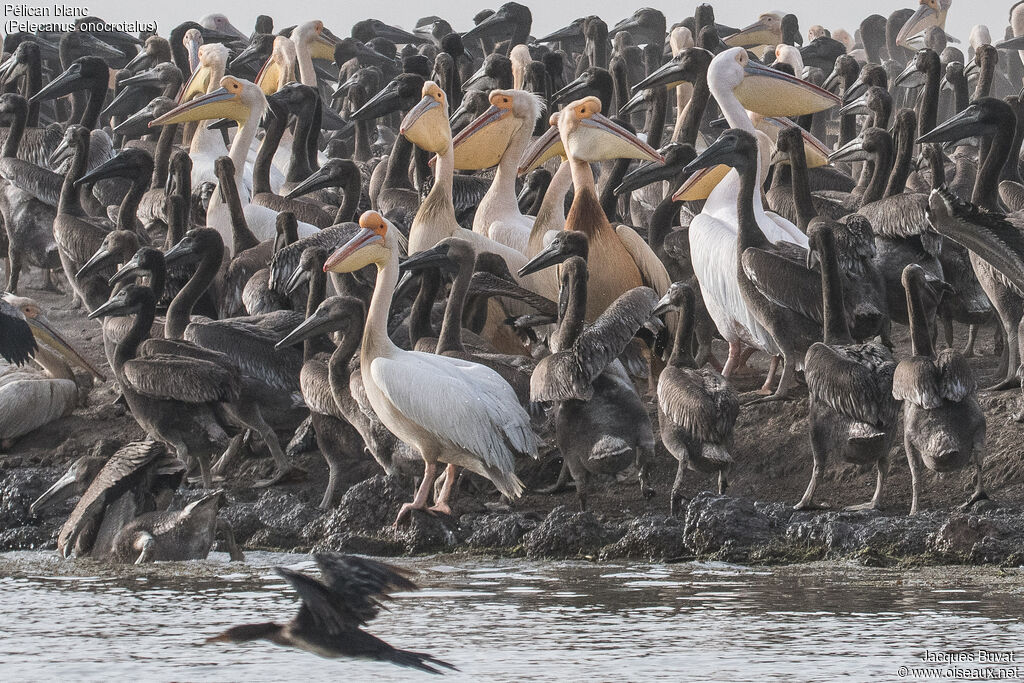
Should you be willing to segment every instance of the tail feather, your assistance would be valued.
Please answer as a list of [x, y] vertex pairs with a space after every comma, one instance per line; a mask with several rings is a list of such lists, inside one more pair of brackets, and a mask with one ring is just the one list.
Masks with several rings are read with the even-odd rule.
[[383, 655], [382, 659], [401, 666], [418, 669], [431, 674], [440, 675], [444, 673], [438, 667], [452, 671], [458, 671], [458, 668], [451, 664], [426, 653], [397, 649], [393, 649]]

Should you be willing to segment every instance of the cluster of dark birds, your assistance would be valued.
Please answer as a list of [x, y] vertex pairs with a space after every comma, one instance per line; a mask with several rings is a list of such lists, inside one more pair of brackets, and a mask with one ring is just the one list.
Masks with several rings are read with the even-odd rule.
[[[166, 37], [86, 30], [6, 35], [0, 73], [0, 203], [8, 292], [0, 303], [0, 440], [4, 445], [76, 409], [85, 390], [82, 371], [104, 378], [51, 324], [37, 301], [17, 295], [24, 269], [39, 268], [45, 288], [60, 289], [102, 327], [106, 359], [125, 405], [149, 437], [106, 458], [83, 458], [35, 504], [37, 509], [75, 493], [82, 497], [57, 540], [61, 553], [139, 562], [204, 557], [224, 525], [216, 519], [221, 490], [171, 512], [171, 496], [190, 476], [208, 489], [231, 474], [253, 436], [264, 443], [275, 465], [267, 486], [301, 477], [289, 454], [316, 441], [331, 474], [320, 507], [332, 508], [349, 469], [370, 457], [387, 473], [410, 479], [418, 461], [425, 467], [413, 500], [398, 512], [397, 524], [415, 509], [447, 514], [466, 469], [512, 500], [525, 490], [517, 474], [529, 459], [554, 452], [563, 462], [552, 492], [573, 483], [584, 507], [592, 478], [635, 469], [647, 497], [657, 440], [645, 398], [655, 395], [661, 443], [679, 461], [669, 508], [678, 512], [687, 469], [717, 476], [720, 494], [728, 486], [734, 426], [743, 403], [789, 399], [801, 380], [808, 389], [814, 473], [798, 508], [810, 508], [828, 456], [877, 468], [877, 487], [866, 507], [878, 508], [900, 427], [913, 481], [911, 513], [917, 512], [921, 468], [942, 472], [974, 468], [976, 485], [967, 506], [983, 498], [984, 418], [971, 365], [977, 331], [991, 325], [1001, 359], [995, 391], [1019, 385], [1024, 307], [1021, 146], [1024, 135], [1024, 2], [1011, 7], [1004, 41], [977, 25], [964, 45], [944, 31], [950, 0], [922, 0], [918, 8], [867, 17], [853, 33], [814, 25], [803, 35], [796, 15], [769, 11], [741, 30], [716, 23], [710, 4], [671, 26], [662, 12], [645, 7], [613, 25], [589, 15], [545, 36], [533, 37], [531, 10], [515, 1], [478, 14], [465, 34], [437, 16], [422, 18], [412, 32], [373, 19], [357, 22], [343, 39], [316, 20], [279, 30], [263, 15], [248, 37], [219, 13], [174, 27]], [[232, 628], [221, 639], [265, 638], [318, 652], [362, 654], [432, 671], [445, 662], [390, 648], [357, 628], [376, 614], [381, 596], [413, 586], [389, 567], [353, 558], [319, 557], [324, 582], [282, 570], [305, 604], [294, 622]], [[730, 379], [756, 350], [772, 359], [763, 388], [741, 397]], [[892, 323], [909, 327], [911, 354], [893, 357]], [[970, 326], [967, 349], [953, 350], [953, 324]], [[729, 344], [724, 364], [712, 352], [716, 338]], [[286, 449], [280, 431], [296, 434]]]

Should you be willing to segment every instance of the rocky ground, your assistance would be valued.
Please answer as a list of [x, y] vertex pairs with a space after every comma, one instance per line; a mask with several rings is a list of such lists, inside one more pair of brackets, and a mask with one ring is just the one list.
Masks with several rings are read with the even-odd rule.
[[[328, 549], [387, 556], [436, 552], [470, 552], [532, 557], [639, 558], [657, 560], [720, 559], [744, 563], [780, 564], [828, 559], [855, 559], [871, 565], [905, 563], [1022, 565], [1024, 556], [1024, 426], [1012, 420], [1021, 402], [1019, 390], [979, 394], [988, 422], [984, 481], [993, 501], [982, 501], [966, 512], [957, 509], [972, 488], [971, 473], [924, 474], [920, 515], [908, 517], [910, 480], [902, 445], [894, 447], [883, 512], [847, 512], [842, 507], [871, 498], [875, 471], [831, 461], [819, 489], [819, 498], [833, 505], [832, 511], [794, 512], [791, 507], [801, 496], [811, 473], [806, 392], [798, 400], [743, 407], [736, 427], [735, 468], [728, 496], [712, 495], [713, 479], [691, 472], [685, 489], [689, 504], [677, 518], [667, 516], [669, 493], [676, 463], [663, 449], [658, 451], [654, 480], [658, 492], [651, 500], [642, 497], [634, 475], [595, 483], [586, 512], [579, 512], [573, 491], [547, 496], [530, 492], [510, 506], [502, 505], [493, 489], [464, 477], [450, 518], [416, 513], [408, 526], [395, 530], [391, 524], [400, 505], [412, 498], [412, 484], [383, 476], [372, 462], [353, 463], [337, 507], [325, 513], [317, 509], [327, 475], [323, 459], [315, 450], [296, 455], [296, 463], [309, 474], [304, 480], [264, 490], [252, 485], [271, 471], [269, 458], [262, 446], [255, 447], [224, 485], [230, 502], [222, 511], [243, 547], [267, 549]], [[28, 514], [29, 503], [62, 474], [77, 457], [97, 452], [108, 454], [126, 442], [144, 436], [128, 413], [112, 403], [117, 394], [109, 379], [92, 385], [75, 413], [25, 437], [0, 456], [0, 549], [50, 548], [73, 502], [38, 519]], [[40, 282], [32, 272], [21, 294], [37, 298], [53, 322], [100, 367], [106, 369], [99, 324], [68, 308], [66, 297], [32, 288]], [[531, 491], [555, 481], [558, 460], [550, 459], [524, 465], [521, 476]], [[982, 355], [972, 360], [982, 384], [993, 383], [992, 330], [985, 329], [977, 346]], [[763, 378], [763, 364], [757, 363], [737, 380], [743, 391], [755, 389]], [[897, 327], [897, 354], [910, 351], [904, 332]]]

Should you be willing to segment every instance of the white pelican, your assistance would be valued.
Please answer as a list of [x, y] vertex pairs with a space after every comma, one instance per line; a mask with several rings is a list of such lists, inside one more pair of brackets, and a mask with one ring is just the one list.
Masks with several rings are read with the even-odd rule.
[[[0, 352], [14, 364], [0, 358], [0, 448], [6, 448], [16, 439], [68, 414], [78, 405], [80, 392], [70, 365], [80, 366], [101, 381], [104, 376], [58, 333], [33, 299], [6, 294], [0, 300]], [[31, 367], [16, 367], [26, 361], [30, 355], [43, 370]], [[7, 349], [8, 342], [18, 342], [13, 349]], [[25, 335], [27, 326], [31, 339]]]
[[455, 137], [453, 144], [457, 160], [462, 145], [478, 146], [489, 152], [490, 158], [482, 163], [497, 164], [497, 170], [490, 186], [479, 204], [474, 217], [473, 231], [524, 253], [534, 220], [532, 216], [524, 216], [518, 206], [515, 184], [519, 163], [531, 141], [535, 124], [542, 111], [542, 104], [539, 97], [527, 91], [514, 90], [494, 90], [489, 94], [490, 107]]
[[923, 34], [934, 25], [944, 29], [948, 10], [952, 4], [952, 0], [920, 0], [918, 9], [902, 27], [899, 32], [896, 39], [896, 44], [912, 50], [923, 46]]
[[530, 428], [530, 418], [519, 403], [511, 386], [490, 368], [471, 362], [440, 355], [402, 350], [393, 343], [387, 333], [390, 305], [399, 277], [399, 245], [397, 229], [372, 210], [360, 217], [360, 232], [328, 258], [323, 269], [330, 272], [353, 272], [373, 263], [379, 270], [364, 329], [360, 358], [362, 379], [369, 403], [385, 426], [420, 453], [425, 463], [424, 477], [413, 502], [402, 505], [395, 524], [412, 510], [424, 510], [437, 472], [437, 461], [448, 463], [445, 482], [432, 510], [451, 513], [447, 502], [455, 477], [455, 466], [464, 467], [490, 479], [503, 494], [512, 498], [520, 496], [524, 486], [514, 473], [515, 456], [537, 457], [538, 440]]
[[[601, 101], [593, 96], [574, 101], [550, 119], [557, 122], [557, 136], [552, 128], [534, 144], [524, 161], [524, 168], [528, 170], [557, 154], [563, 154], [568, 160], [575, 192], [564, 229], [585, 232], [589, 238], [589, 256], [590, 270], [587, 300], [587, 321], [593, 321], [624, 292], [641, 285], [649, 286], [662, 296], [672, 282], [663, 264], [644, 239], [628, 226], [611, 227], [598, 199], [591, 163], [618, 158], [632, 158], [648, 161], [664, 161], [657, 151], [620, 126], [601, 114]], [[538, 234], [531, 239], [536, 247]], [[554, 300], [558, 296], [542, 292]]]
[[[692, 220], [689, 230], [692, 262], [708, 312], [725, 340], [729, 343], [729, 357], [723, 372], [727, 375], [733, 371], [740, 359], [742, 343], [775, 355], [778, 349], [768, 333], [756, 320], [744, 304], [736, 278], [736, 238], [738, 222], [736, 199], [739, 188], [739, 175], [731, 169], [709, 195], [701, 213]], [[755, 128], [744, 105], [767, 115], [777, 116], [798, 115], [819, 111], [835, 104], [837, 100], [820, 89], [801, 80], [751, 61], [743, 48], [732, 48], [716, 55], [708, 69], [709, 87], [730, 126], [755, 134], [759, 141], [760, 170], [758, 184], [763, 176], [770, 149], [770, 139]], [[754, 195], [754, 215], [763, 233], [771, 242], [788, 241], [806, 247], [807, 237], [792, 223], [763, 209], [760, 193]], [[771, 380], [770, 372], [764, 391]]]
[[[414, 216], [409, 233], [409, 255], [434, 247], [441, 240], [455, 235], [473, 243], [478, 252], [490, 251], [502, 256], [513, 273], [526, 263], [526, 258], [521, 252], [496, 242], [485, 236], [460, 227], [455, 216], [452, 189], [456, 159], [450, 125], [447, 98], [442, 88], [431, 80], [423, 84], [421, 101], [407, 113], [401, 124], [400, 133], [420, 148], [437, 155], [434, 184]], [[478, 155], [491, 156], [483, 139], [471, 143], [467, 141], [460, 151], [460, 168], [471, 169], [487, 168], [487, 159], [478, 162]]]
[[[250, 203], [248, 192], [243, 189], [242, 171], [262, 117], [267, 107], [266, 98], [260, 88], [252, 82], [228, 76], [221, 79], [219, 89], [179, 106], [149, 124], [153, 126], [210, 119], [229, 118], [239, 122], [239, 127], [228, 154], [235, 166], [235, 178], [247, 223], [254, 236], [260, 241], [276, 237], [277, 212], [262, 206]], [[233, 244], [230, 212], [218, 189], [211, 198], [207, 214], [207, 223], [221, 234], [226, 244]], [[318, 232], [317, 226], [299, 222], [299, 237], [305, 237]]]

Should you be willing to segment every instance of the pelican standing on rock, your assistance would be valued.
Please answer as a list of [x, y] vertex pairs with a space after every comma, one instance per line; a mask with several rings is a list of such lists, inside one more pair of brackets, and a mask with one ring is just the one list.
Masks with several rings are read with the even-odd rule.
[[[455, 467], [460, 466], [489, 478], [503, 494], [513, 499], [521, 494], [524, 487], [514, 472], [515, 456], [537, 457], [538, 440], [531, 429], [529, 416], [520, 405], [513, 389], [495, 371], [478, 364], [438, 355], [403, 350], [394, 345], [387, 333], [388, 312], [399, 275], [397, 230], [376, 212], [370, 211], [360, 216], [360, 232], [330, 256], [323, 269], [330, 272], [353, 272], [373, 263], [379, 270], [369, 309], [360, 356], [362, 378], [369, 402], [385, 426], [419, 451], [425, 462], [424, 477], [413, 502], [404, 504], [399, 512], [396, 525], [412, 510], [424, 510], [440, 461], [449, 464], [445, 483], [432, 510], [449, 514], [448, 498], [455, 480]], [[424, 387], [434, 387], [434, 392], [422, 393]]]

